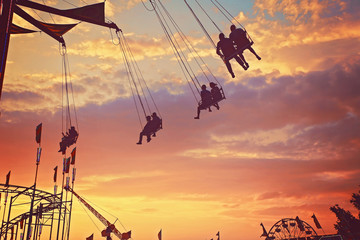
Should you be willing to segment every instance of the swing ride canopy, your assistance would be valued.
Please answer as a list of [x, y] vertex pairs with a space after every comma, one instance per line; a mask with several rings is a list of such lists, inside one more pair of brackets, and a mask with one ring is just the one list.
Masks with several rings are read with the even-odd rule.
[[0, 82], [0, 100], [1, 97], [4, 75], [9, 44], [11, 34], [31, 33], [36, 31], [23, 28], [12, 23], [13, 12], [37, 28], [44, 32], [64, 45], [66, 45], [62, 36], [78, 24], [79, 23], [69, 24], [51, 24], [42, 22], [35, 19], [26, 12], [20, 6], [45, 12], [77, 20], [115, 29], [118, 31], [120, 30], [114, 22], [106, 22], [105, 19], [104, 2], [94, 4], [72, 9], [62, 10], [51, 7], [27, 0], [11, 0], [7, 1], [2, 1], [2, 12], [0, 24], [0, 45], [1, 49]]

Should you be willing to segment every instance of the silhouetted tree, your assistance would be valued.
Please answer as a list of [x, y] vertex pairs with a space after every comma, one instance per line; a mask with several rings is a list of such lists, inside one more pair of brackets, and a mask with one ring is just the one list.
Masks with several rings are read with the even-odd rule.
[[352, 198], [350, 201], [355, 207], [355, 208], [359, 210], [359, 214], [358, 219], [354, 216], [348, 211], [347, 211], [342, 208], [337, 204], [334, 206], [330, 207], [330, 210], [335, 213], [338, 219], [335, 225], [335, 228], [338, 232], [343, 238], [344, 239], [360, 240], [360, 190], [359, 193], [354, 193], [352, 194]]

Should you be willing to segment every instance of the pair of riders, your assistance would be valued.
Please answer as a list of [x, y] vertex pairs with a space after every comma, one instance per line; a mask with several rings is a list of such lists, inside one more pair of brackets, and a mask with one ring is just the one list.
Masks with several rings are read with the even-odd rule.
[[210, 82], [211, 92], [206, 89], [206, 85], [202, 85], [202, 90], [200, 94], [201, 96], [201, 101], [197, 109], [197, 116], [193, 118], [195, 119], [199, 119], [200, 115], [200, 111], [208, 108], [210, 113], [211, 111], [212, 113], [211, 106], [215, 106], [219, 111], [220, 108], [218, 104], [219, 101], [223, 99], [223, 97], [219, 88], [218, 88], [216, 83]]
[[150, 116], [146, 116], [147, 123], [146, 124], [141, 132], [140, 131], [139, 142], [137, 142], [138, 145], [142, 144], [142, 139], [144, 135], [147, 136], [147, 142], [150, 142], [151, 140], [151, 135], [154, 137], [156, 137], [156, 131], [157, 131], [162, 128], [162, 119], [159, 118], [155, 112]]
[[78, 137], [78, 133], [75, 128], [76, 127], [72, 126], [71, 127], [68, 132], [64, 133], [62, 133], [63, 136], [61, 142], [59, 143], [60, 147], [60, 150], [57, 152], [62, 152], [62, 154], [65, 154], [66, 150], [66, 148], [71, 146], [72, 145], [76, 143]]
[[258, 60], [261, 60], [261, 58], [255, 51], [251, 46], [251, 43], [247, 37], [246, 33], [243, 29], [239, 28], [232, 24], [230, 28], [231, 32], [228, 39], [224, 34], [220, 32], [219, 37], [220, 41], [217, 43], [217, 47], [216, 52], [224, 61], [227, 68], [229, 72], [233, 78], [235, 77], [229, 60], [233, 58], [246, 70], [249, 68], [249, 64], [246, 61], [243, 55], [243, 50], [247, 49], [255, 55]]

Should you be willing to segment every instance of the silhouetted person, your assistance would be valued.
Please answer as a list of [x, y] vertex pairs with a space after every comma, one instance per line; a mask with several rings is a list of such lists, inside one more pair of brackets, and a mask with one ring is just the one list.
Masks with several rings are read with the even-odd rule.
[[157, 116], [156, 112], [153, 112], [152, 116], [151, 125], [151, 130], [153, 133], [152, 137], [156, 137], [156, 131], [162, 128], [162, 120]]
[[[221, 56], [224, 61], [227, 68], [232, 77], [234, 78], [235, 76], [232, 69], [231, 65], [228, 58], [230, 58], [236, 51], [236, 50], [233, 44], [233, 41], [228, 38], [225, 38], [225, 35], [222, 33], [220, 33], [219, 36], [220, 41], [217, 43], [217, 47], [216, 52], [219, 56]], [[247, 70], [247, 68], [242, 60], [236, 54], [232, 57], [245, 69], [243, 70]], [[221, 49], [221, 53], [220, 51]]]
[[200, 94], [201, 94], [201, 105], [200, 103], [197, 109], [197, 116], [193, 118], [195, 119], [199, 119], [200, 114], [200, 110], [208, 108], [209, 110], [209, 112], [211, 112], [211, 108], [210, 107], [212, 104], [212, 97], [211, 92], [206, 89], [206, 85], [202, 85], [202, 90]]
[[59, 143], [60, 147], [60, 150], [57, 152], [62, 152], [62, 154], [65, 154], [66, 148], [69, 147], [75, 143], [76, 143], [78, 137], [78, 133], [75, 128], [76, 127], [72, 126], [71, 127], [68, 132], [64, 133], [62, 133], [63, 136], [61, 142]]
[[222, 98], [223, 98], [219, 88], [218, 88], [216, 83], [212, 82], [210, 82], [211, 92], [213, 104], [219, 111], [220, 108], [218, 104], [218, 101], [222, 100]]
[[70, 130], [69, 128], [68, 138], [70, 139], [71, 143], [70, 145], [74, 144], [75, 143], [76, 143], [78, 136], [78, 132], [76, 131], [74, 126], [71, 126]]
[[146, 118], [147, 122], [142, 131], [143, 132], [140, 132], [139, 142], [136, 143], [138, 144], [142, 144], [142, 139], [144, 135], [147, 136], [147, 142], [150, 142], [151, 140], [152, 129], [151, 118], [150, 116], [146, 116]]
[[255, 51], [252, 47], [249, 40], [246, 35], [246, 33], [243, 29], [239, 28], [235, 28], [237, 27], [235, 25], [231, 25], [230, 29], [231, 31], [229, 38], [235, 43], [237, 51], [238, 50], [244, 48], [239, 55], [245, 64], [248, 69], [249, 65], [242, 54], [243, 50], [247, 49], [253, 53], [259, 61], [261, 58]]
[[60, 147], [60, 150], [57, 152], [62, 152], [60, 153], [65, 154], [66, 150], [67, 147], [69, 143], [68, 144], [68, 140], [67, 136], [62, 133], [63, 135], [61, 142], [59, 143]]

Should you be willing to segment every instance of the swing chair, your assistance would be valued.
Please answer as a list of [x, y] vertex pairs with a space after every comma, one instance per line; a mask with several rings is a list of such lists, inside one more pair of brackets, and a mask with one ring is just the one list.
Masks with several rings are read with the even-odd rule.
[[[142, 132], [147, 128], [147, 132], [143, 135], [147, 135], [155, 137], [157, 132], [163, 129], [163, 122], [161, 114], [145, 80], [135, 59], [128, 43], [122, 31], [120, 30], [115, 32], [119, 42], [115, 45], [119, 45], [122, 52], [123, 59], [129, 83], [136, 109]], [[146, 120], [151, 117], [150, 123], [152, 125], [148, 128], [143, 126], [140, 115], [140, 111], [138, 105], [140, 105]], [[157, 111], [153, 111], [150, 107], [148, 99], [150, 97], [153, 105]], [[146, 90], [145, 92], [144, 87]]]
[[[246, 30], [244, 26], [235, 19], [231, 14], [231, 13], [224, 8], [223, 5], [216, 0], [210, 0], [211, 2], [215, 7], [230, 23], [231, 24], [235, 26], [232, 22], [236, 22], [238, 26], [236, 30], [241, 31], [242, 31], [241, 37], [240, 34], [237, 35], [242, 38], [242, 40], [241, 44], [236, 45], [236, 51], [234, 52], [230, 55], [226, 57], [225, 56], [221, 56], [221, 57], [224, 62], [224, 63], [230, 60], [236, 56], [240, 54], [246, 49], [250, 48], [254, 43], [252, 39]], [[212, 45], [216, 48], [216, 44], [215, 43], [206, 29], [192, 8], [188, 3], [186, 0], [183, 0], [200, 26], [205, 34]], [[221, 29], [218, 26], [215, 22], [206, 11], [203, 7], [198, 1], [199, 0], [195, 0], [195, 1], [199, 7], [219, 32], [220, 33], [222, 33]], [[258, 57], [259, 61], [261, 58]]]
[[[62, 43], [60, 51], [60, 55], [62, 56], [62, 138], [59, 144], [61, 149], [57, 152], [61, 152], [64, 156], [66, 153], [66, 149], [77, 142], [79, 134], [74, 125], [72, 119], [71, 114], [75, 119], [75, 125], [78, 130], [78, 123], [77, 119], [76, 110], [70, 73], [69, 61], [68, 60], [66, 47], [65, 43]], [[71, 92], [73, 109], [71, 112], [69, 92]]]
[[[223, 89], [221, 85], [210, 69], [198, 53], [171, 15], [165, 7], [160, 0], [149, 0], [152, 6], [152, 9], [145, 8], [150, 11], [154, 11], [164, 32], [166, 37], [168, 40], [180, 67], [183, 74], [192, 92], [199, 109], [203, 110], [208, 108], [213, 105], [217, 105], [220, 101], [225, 99], [225, 95]], [[197, 97], [201, 94], [200, 90], [202, 85], [199, 79], [200, 76], [205, 77], [209, 84], [216, 82], [216, 85], [220, 85], [219, 91], [221, 96], [213, 99], [205, 103]], [[195, 62], [191, 63], [187, 57], [187, 54], [191, 55]], [[174, 37], [176, 32], [181, 39]], [[195, 74], [196, 71], [203, 73], [200, 75]], [[208, 71], [206, 72], [204, 68]]]
[[[212, 92], [211, 90], [212, 96], [212, 100], [209, 102], [204, 102], [201, 100], [199, 101], [198, 106], [200, 110], [205, 110], [211, 107], [212, 106], [214, 106], [219, 109], [218, 103], [223, 100], [226, 99], [225, 94], [222, 87], [221, 88], [215, 87], [218, 89], [214, 91], [216, 92]], [[210, 86], [215, 83], [211, 82], [210, 84]], [[216, 83], [215, 85], [217, 85]]]

